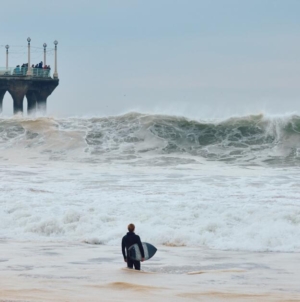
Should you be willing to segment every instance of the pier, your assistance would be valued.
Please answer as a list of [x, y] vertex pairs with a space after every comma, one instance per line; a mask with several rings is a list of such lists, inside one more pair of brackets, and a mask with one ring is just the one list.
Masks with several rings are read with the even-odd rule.
[[9, 46], [5, 45], [6, 51], [6, 67], [0, 68], [0, 114], [2, 111], [3, 97], [7, 91], [12, 97], [13, 101], [13, 110], [14, 114], [23, 114], [23, 104], [25, 96], [27, 100], [27, 115], [33, 115], [37, 111], [46, 114], [47, 102], [48, 98], [59, 84], [59, 81], [57, 69], [57, 48], [58, 42], [54, 40], [55, 50], [55, 58], [53, 75], [51, 75], [51, 70], [46, 68], [46, 50], [47, 44], [44, 42], [44, 53], [43, 66], [36, 67], [30, 64], [30, 46], [31, 39], [27, 38], [28, 46], [28, 61], [25, 66], [19, 66], [12, 68], [8, 66], [9, 56]]

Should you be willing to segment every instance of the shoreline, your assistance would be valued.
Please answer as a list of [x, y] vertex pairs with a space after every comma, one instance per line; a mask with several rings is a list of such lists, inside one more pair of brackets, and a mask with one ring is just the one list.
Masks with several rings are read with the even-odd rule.
[[9, 301], [20, 301], [24, 302], [41, 301], [173, 301], [300, 301], [300, 291], [298, 282], [300, 275], [300, 253], [281, 253], [271, 252], [265, 253], [241, 252], [210, 250], [206, 248], [173, 247], [159, 246], [157, 254], [151, 259], [143, 263], [141, 272], [126, 269], [119, 246], [107, 246], [65, 242], [23, 242], [3, 239], [0, 243], [0, 302]]

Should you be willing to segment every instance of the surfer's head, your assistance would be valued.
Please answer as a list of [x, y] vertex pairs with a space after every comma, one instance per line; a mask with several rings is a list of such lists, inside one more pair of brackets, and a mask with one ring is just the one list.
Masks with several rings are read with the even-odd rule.
[[129, 224], [128, 227], [128, 231], [130, 232], [134, 232], [135, 228], [135, 225], [133, 224]]

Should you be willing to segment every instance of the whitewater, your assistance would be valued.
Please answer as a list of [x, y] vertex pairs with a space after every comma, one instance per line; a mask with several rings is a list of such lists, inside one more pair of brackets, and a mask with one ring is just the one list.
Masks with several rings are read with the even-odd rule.
[[191, 120], [185, 117], [135, 113], [130, 113], [120, 116], [84, 118], [80, 117], [58, 118], [54, 117], [24, 118], [0, 118], [0, 239], [69, 242], [81, 242], [111, 246], [119, 245], [128, 223], [134, 222], [142, 239], [155, 245], [197, 247], [236, 251], [257, 251], [300, 252], [300, 172], [300, 117], [296, 115], [269, 116], [263, 115], [249, 115], [220, 120]]

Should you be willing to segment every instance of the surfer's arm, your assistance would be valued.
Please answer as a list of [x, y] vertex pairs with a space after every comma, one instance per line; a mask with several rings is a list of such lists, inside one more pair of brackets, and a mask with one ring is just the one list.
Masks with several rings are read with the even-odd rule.
[[123, 236], [121, 247], [122, 245], [122, 252], [125, 262], [127, 259], [125, 251], [125, 241]]
[[[138, 242], [137, 242], [141, 253], [142, 259], [144, 259], [145, 256], [143, 247], [139, 236], [137, 236], [138, 238]], [[141, 260], [143, 261], [145, 260]]]

